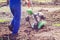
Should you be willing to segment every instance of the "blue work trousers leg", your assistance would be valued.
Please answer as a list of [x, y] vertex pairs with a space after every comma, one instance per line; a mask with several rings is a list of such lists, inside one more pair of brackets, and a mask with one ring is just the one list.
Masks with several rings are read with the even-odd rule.
[[11, 24], [13, 27], [13, 31], [12, 32], [13, 34], [17, 34], [20, 26], [21, 14], [20, 6], [18, 7], [16, 7], [10, 6], [10, 10], [11, 10], [13, 16], [13, 20], [12, 20]]

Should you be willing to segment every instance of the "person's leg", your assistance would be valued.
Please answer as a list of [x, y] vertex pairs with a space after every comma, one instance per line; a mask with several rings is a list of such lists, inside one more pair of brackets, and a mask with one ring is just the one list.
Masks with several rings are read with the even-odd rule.
[[14, 34], [18, 33], [18, 32], [20, 25], [21, 13], [20, 14], [21, 10], [20, 12], [20, 6], [18, 7], [16, 7], [14, 13], [14, 21], [13, 26], [14, 24], [12, 33]]
[[10, 0], [10, 6], [12, 10], [11, 11], [14, 17], [13, 16], [13, 20], [11, 24], [12, 25], [13, 25], [12, 35], [13, 34], [19, 33], [18, 32], [18, 30], [20, 26], [20, 22], [21, 14], [21, 0]]

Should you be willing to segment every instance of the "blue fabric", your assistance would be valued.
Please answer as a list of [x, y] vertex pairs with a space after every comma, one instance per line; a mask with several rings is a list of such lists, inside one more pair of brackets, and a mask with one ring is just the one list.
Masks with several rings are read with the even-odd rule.
[[13, 27], [13, 31], [12, 32], [13, 34], [17, 34], [20, 26], [21, 14], [21, 0], [10, 0], [10, 9], [12, 13], [13, 17], [13, 19], [11, 23], [11, 24]]

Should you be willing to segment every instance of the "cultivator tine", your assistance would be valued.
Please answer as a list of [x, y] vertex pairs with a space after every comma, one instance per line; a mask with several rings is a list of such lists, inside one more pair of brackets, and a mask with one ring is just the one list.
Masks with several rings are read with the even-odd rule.
[[31, 26], [30, 19], [28, 15], [25, 19], [29, 24], [31, 28]]
[[38, 21], [36, 15], [33, 15], [36, 22], [38, 23]]
[[29, 24], [31, 28], [31, 24], [29, 20]]

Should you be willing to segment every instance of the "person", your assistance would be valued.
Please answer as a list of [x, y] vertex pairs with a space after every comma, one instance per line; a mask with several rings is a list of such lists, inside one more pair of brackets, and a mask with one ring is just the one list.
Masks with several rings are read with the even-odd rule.
[[21, 0], [10, 0], [9, 3], [11, 12], [13, 16], [13, 19], [10, 25], [9, 24], [9, 29], [12, 33], [13, 34], [18, 34], [18, 31], [20, 26], [21, 14]]

